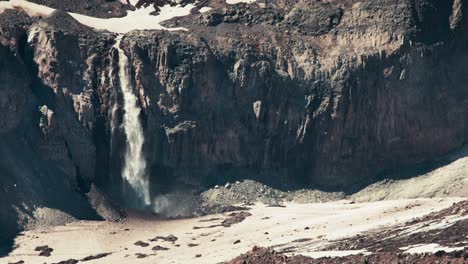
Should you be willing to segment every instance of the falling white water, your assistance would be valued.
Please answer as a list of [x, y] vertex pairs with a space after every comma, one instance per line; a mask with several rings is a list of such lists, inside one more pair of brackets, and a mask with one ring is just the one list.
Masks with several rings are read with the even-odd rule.
[[122, 172], [122, 177], [129, 185], [137, 199], [136, 204], [142, 207], [148, 206], [151, 204], [149, 191], [149, 184], [147, 176], [145, 172], [146, 164], [142, 149], [144, 141], [143, 132], [139, 117], [141, 110], [138, 104], [136, 95], [134, 93], [130, 77], [130, 70], [128, 58], [120, 47], [122, 36], [119, 36], [115, 45], [114, 48], [118, 50], [119, 64], [119, 70], [118, 74], [120, 82], [120, 86], [124, 99], [123, 104], [124, 112], [122, 125], [127, 139], [127, 141]]

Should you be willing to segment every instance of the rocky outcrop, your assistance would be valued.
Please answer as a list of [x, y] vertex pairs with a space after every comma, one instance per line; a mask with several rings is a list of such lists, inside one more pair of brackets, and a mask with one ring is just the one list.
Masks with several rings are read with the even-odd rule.
[[130, 10], [134, 8], [128, 4], [124, 4], [128, 1], [110, 0], [95, 0], [73, 1], [36, 0], [32, 0], [28, 2], [31, 2], [48, 6], [53, 8], [75, 13], [84, 14], [90, 16], [102, 18], [122, 17], [126, 15], [126, 10]]
[[[275, 0], [250, 4], [228, 5], [221, 1], [202, 2], [216, 8], [202, 14], [195, 11], [191, 15], [165, 22], [165, 26], [184, 26], [188, 31], [133, 31], [124, 36], [120, 45], [130, 60], [133, 84], [142, 109], [141, 119], [145, 137], [144, 151], [153, 194], [166, 191], [168, 186], [185, 185], [200, 187], [242, 178], [249, 178], [283, 186], [300, 184], [328, 189], [348, 190], [353, 186], [369, 183], [388, 170], [429, 161], [462, 145], [468, 138], [468, 82], [466, 68], [468, 59], [467, 4], [465, 0], [441, 1], [420, 0], [338, 1], [289, 1]], [[83, 193], [89, 192], [92, 182], [115, 197], [120, 192], [122, 160], [125, 138], [122, 128], [122, 96], [116, 80], [118, 69], [114, 34], [95, 31], [80, 24], [63, 11], [57, 11], [47, 18], [35, 19], [10, 10], [0, 14], [0, 111], [4, 114], [0, 121], [0, 149], [3, 153], [0, 195], [9, 198], [0, 202], [0, 209], [9, 210], [12, 203], [23, 212], [31, 211], [18, 205], [23, 201], [61, 209], [74, 208], [77, 219], [95, 214]], [[19, 221], [13, 217], [1, 222]], [[23, 191], [15, 192], [15, 183]], [[59, 194], [61, 203], [53, 199]]]

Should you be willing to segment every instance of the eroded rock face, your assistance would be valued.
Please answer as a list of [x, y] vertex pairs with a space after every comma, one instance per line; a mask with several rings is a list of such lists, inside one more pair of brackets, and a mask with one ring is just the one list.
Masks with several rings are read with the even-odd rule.
[[[0, 162], [0, 196], [5, 198], [0, 200], [1, 243], [21, 228], [27, 227], [34, 219], [35, 212], [38, 208], [47, 207], [60, 210], [76, 218], [95, 219], [100, 218], [89, 204], [88, 199], [82, 194], [88, 190], [95, 173], [96, 152], [91, 129], [96, 122], [92, 116], [86, 119], [88, 109], [95, 113], [94, 106], [86, 98], [87, 90], [92, 90], [79, 75], [85, 73], [81, 53], [74, 53], [70, 48], [78, 46], [79, 35], [75, 35], [73, 31], [56, 29], [52, 22], [56, 18], [61, 20], [59, 12], [40, 22], [13, 11], [6, 11], [0, 15], [0, 59], [0, 110], [3, 114], [0, 123], [0, 152], [2, 158]], [[54, 214], [44, 217], [44, 222], [54, 222]], [[83, 58], [89, 58], [83, 53]]]
[[[160, 186], [179, 184], [203, 186], [241, 178], [251, 178], [280, 185], [300, 184], [341, 190], [369, 182], [385, 171], [430, 160], [460, 146], [468, 139], [467, 19], [468, 3], [463, 0], [443, 2], [426, 0], [334, 1], [284, 1], [276, 0], [252, 4], [227, 5], [222, 1], [205, 1], [213, 10], [165, 22], [165, 26], [185, 26], [187, 31], [153, 31], [131, 32], [124, 36], [121, 45], [129, 58], [135, 91], [142, 109], [141, 119], [145, 136], [144, 150], [154, 193], [160, 192]], [[122, 96], [118, 91], [115, 35], [107, 32], [97, 32], [78, 23], [64, 12], [58, 11], [44, 19], [30, 18], [13, 10], [0, 14], [0, 111], [5, 115], [0, 121], [0, 150], [9, 159], [2, 159], [1, 191], [12, 201], [38, 201], [47, 205], [55, 204], [54, 194], [57, 190], [77, 207], [92, 211], [82, 193], [89, 191], [91, 182], [111, 193], [118, 193], [125, 137], [122, 131]], [[15, 192], [14, 183], [28, 187], [24, 194]]]
[[[253, 177], [268, 182], [296, 182], [316, 185], [327, 188], [343, 188], [369, 181], [379, 173], [404, 165], [417, 164], [441, 155], [467, 141], [466, 75], [462, 66], [468, 52], [461, 45], [466, 42], [465, 34], [452, 30], [450, 24], [462, 8], [454, 9], [450, 6], [418, 1], [368, 1], [343, 4], [337, 1], [321, 2], [299, 1], [288, 9], [281, 9], [269, 4], [264, 10], [256, 5], [230, 6], [193, 17], [170, 21], [167, 25], [188, 27], [189, 32], [129, 33], [123, 43], [133, 63], [136, 85], [145, 113], [147, 149], [152, 169], [150, 173], [161, 179], [177, 179], [194, 184], [223, 180], [232, 176]], [[435, 20], [440, 22], [435, 31], [427, 31], [427, 21]]]

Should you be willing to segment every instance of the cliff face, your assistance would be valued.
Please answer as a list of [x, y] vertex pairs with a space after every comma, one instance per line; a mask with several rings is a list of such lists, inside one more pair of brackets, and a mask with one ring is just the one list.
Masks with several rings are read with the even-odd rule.
[[142, 119], [145, 125], [147, 157], [152, 165], [150, 172], [155, 181], [178, 179], [193, 183], [221, 181], [237, 176], [258, 178], [267, 182], [297, 182], [333, 188], [341, 188], [368, 181], [378, 174], [399, 166], [419, 163], [440, 156], [467, 140], [467, 79], [463, 64], [467, 60], [466, 33], [461, 15], [465, 7], [461, 2], [443, 4], [420, 1], [374, 1], [350, 3], [298, 1], [294, 3], [272, 5], [262, 8], [254, 5], [229, 7], [204, 14], [168, 22], [167, 25], [187, 27], [187, 32], [130, 33], [124, 38], [123, 45], [132, 61], [136, 88], [144, 111]]
[[[430, 160], [460, 146], [468, 140], [468, 27], [467, 22], [468, 2], [463, 0], [445, 1], [416, 0], [316, 1], [285, 1], [277, 0], [245, 5], [227, 5], [222, 1], [207, 1], [215, 9], [202, 14], [195, 12], [190, 16], [165, 22], [167, 27], [184, 26], [187, 31], [152, 31], [130, 32], [124, 36], [121, 45], [129, 58], [135, 91], [142, 109], [141, 119], [145, 137], [144, 150], [153, 193], [163, 190], [161, 186], [180, 184], [203, 186], [241, 178], [251, 178], [274, 184], [304, 184], [321, 188], [344, 189], [369, 182], [385, 171]], [[118, 91], [115, 34], [97, 32], [80, 24], [64, 12], [56, 12], [44, 19], [31, 18], [15, 11], [8, 10], [0, 15], [0, 127], [1, 172], [0, 207], [13, 213], [0, 216], [0, 222], [14, 224], [20, 214], [26, 222], [33, 205], [57, 208], [79, 218], [95, 216], [83, 194], [89, 192], [91, 182], [112, 193], [118, 193], [125, 137], [122, 130], [122, 96]]]
[[[84, 193], [89, 191], [91, 181], [95, 178], [96, 148], [94, 144], [91, 117], [94, 113], [92, 89], [80, 75], [86, 71], [86, 62], [91, 53], [78, 48], [80, 40], [76, 30], [86, 29], [70, 20], [66, 25], [70, 31], [61, 31], [56, 28], [56, 20], [64, 13], [58, 13], [41, 21], [35, 20], [17, 12], [6, 10], [0, 17], [0, 109], [2, 116], [0, 123], [0, 152], [2, 158], [0, 162], [0, 196], [3, 197], [0, 202], [0, 224], [0, 244], [16, 232], [19, 228], [26, 227], [36, 220], [40, 222], [50, 223], [64, 221], [58, 212], [57, 220], [45, 219], [35, 213], [38, 208], [45, 207], [64, 212], [68, 218], [99, 219]], [[95, 45], [81, 46], [93, 49], [102, 38], [93, 38]], [[92, 31], [87, 31], [90, 40]]]

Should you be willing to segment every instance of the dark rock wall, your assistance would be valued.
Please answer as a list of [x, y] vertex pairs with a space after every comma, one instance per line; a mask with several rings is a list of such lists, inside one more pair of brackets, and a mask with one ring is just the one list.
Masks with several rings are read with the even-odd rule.
[[[0, 123], [0, 209], [0, 244], [28, 225], [36, 208], [43, 207], [57, 209], [77, 218], [88, 219], [100, 219], [92, 208], [83, 193], [89, 188], [89, 184], [94, 178], [96, 157], [91, 128], [94, 121], [84, 122], [82, 116], [87, 114], [85, 106], [79, 107], [72, 101], [79, 101], [66, 91], [88, 86], [73, 75], [79, 70], [72, 69], [83, 62], [69, 49], [77, 46], [78, 37], [62, 31], [50, 30], [46, 22], [37, 22], [17, 12], [7, 11], [0, 15], [0, 110], [2, 116]], [[88, 100], [80, 98], [84, 105]], [[65, 73], [70, 75], [61, 77]]]
[[[256, 5], [217, 6], [213, 11], [166, 22], [166, 26], [184, 26], [188, 31], [131, 32], [125, 35], [121, 45], [130, 59], [134, 87], [143, 111], [141, 117], [145, 135], [144, 149], [154, 193], [175, 185], [205, 186], [241, 178], [251, 178], [278, 185], [301, 184], [329, 189], [345, 189], [370, 182], [385, 171], [430, 160], [461, 146], [468, 138], [468, 47], [467, 2], [463, 0], [445, 1], [413, 0], [335, 1], [272, 1], [264, 7]], [[56, 12], [48, 18], [34, 19], [8, 10], [0, 16], [0, 112], [4, 115], [0, 120], [1, 181], [0, 194], [8, 198], [0, 201], [0, 209], [29, 212], [21, 203], [41, 205], [71, 211], [79, 218], [91, 216], [92, 212], [83, 193], [89, 191], [92, 182], [111, 193], [119, 192], [124, 137], [120, 126], [123, 112], [117, 72], [117, 52], [112, 49], [116, 35], [95, 31], [79, 24], [64, 12]], [[1, 222], [20, 221], [20, 213], [18, 217], [2, 216]]]
[[[276, 177], [328, 187], [344, 187], [364, 181], [385, 170], [405, 164], [415, 164], [444, 154], [466, 140], [466, 73], [460, 65], [467, 59], [465, 50], [455, 55], [450, 46], [411, 46], [407, 42], [391, 54], [380, 53], [368, 55], [359, 64], [346, 57], [328, 72], [321, 72], [307, 80], [288, 75], [277, 68], [282, 63], [275, 52], [254, 57], [242, 48], [235, 47], [227, 54], [213, 54], [204, 43], [178, 37], [170, 43], [171, 36], [157, 34], [157, 46], [140, 47], [138, 42], [129, 53], [134, 60], [137, 89], [142, 93], [142, 103], [144, 107], [148, 158], [156, 166], [150, 174], [165, 179], [160, 167], [171, 172], [165, 177], [180, 178], [195, 184], [208, 177], [225, 179], [229, 174], [245, 174], [250, 177], [257, 176], [266, 181], [272, 180]], [[292, 67], [293, 72], [301, 71]]]
[[[294, 7], [289, 14], [268, 10], [268, 20], [259, 19], [263, 11], [240, 11], [233, 7], [208, 14], [196, 19], [179, 20], [175, 25], [188, 27], [191, 33], [175, 32], [141, 33], [129, 34], [124, 43], [135, 70], [135, 82], [145, 113], [143, 120], [146, 126], [147, 156], [153, 166], [150, 173], [155, 181], [179, 179], [192, 184], [222, 182], [234, 177], [252, 177], [266, 182], [310, 184], [326, 188], [345, 188], [370, 182], [380, 173], [405, 165], [417, 164], [437, 157], [461, 145], [467, 138], [467, 73], [463, 66], [467, 58], [467, 49], [463, 44], [466, 33], [450, 29], [450, 20], [462, 13], [444, 2], [402, 1], [365, 2], [339, 7], [329, 4], [298, 2], [300, 16]], [[213, 17], [223, 17], [213, 27], [198, 26], [197, 21], [204, 25]], [[231, 22], [240, 20], [247, 25], [252, 13], [257, 14], [248, 28]], [[269, 22], [276, 23], [275, 17], [288, 17], [276, 25], [270, 27]], [[293, 32], [278, 32], [277, 27], [286, 28]], [[329, 24], [316, 22], [328, 19]], [[312, 18], [306, 16], [312, 13], [317, 15]], [[291, 23], [299, 19], [301, 23]]]

